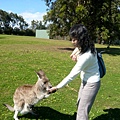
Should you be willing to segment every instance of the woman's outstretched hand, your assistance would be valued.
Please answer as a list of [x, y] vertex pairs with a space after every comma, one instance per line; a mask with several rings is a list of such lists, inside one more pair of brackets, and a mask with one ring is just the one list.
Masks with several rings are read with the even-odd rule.
[[53, 87], [49, 89], [48, 92], [49, 94], [54, 93], [57, 91], [57, 87]]

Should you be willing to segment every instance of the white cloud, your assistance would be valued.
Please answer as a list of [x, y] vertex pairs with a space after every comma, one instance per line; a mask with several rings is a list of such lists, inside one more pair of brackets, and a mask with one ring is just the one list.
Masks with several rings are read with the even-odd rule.
[[21, 15], [23, 17], [26, 22], [30, 25], [32, 20], [36, 20], [43, 21], [43, 16], [47, 14], [45, 12], [43, 13], [37, 12], [35, 13], [25, 12], [18, 15]]

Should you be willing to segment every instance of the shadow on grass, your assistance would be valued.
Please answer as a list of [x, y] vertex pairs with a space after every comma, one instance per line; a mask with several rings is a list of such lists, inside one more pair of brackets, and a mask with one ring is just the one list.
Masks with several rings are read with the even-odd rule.
[[[120, 55], [120, 48], [96, 48], [98, 52], [104, 51], [103, 55], [104, 54], [107, 54], [115, 56], [118, 55]], [[63, 50], [72, 51], [75, 49], [73, 48], [58, 48], [59, 50]]]
[[64, 114], [57, 111], [49, 107], [34, 107], [34, 110], [37, 115], [37, 116], [31, 114], [27, 114], [22, 116], [19, 116], [19, 118], [25, 118], [34, 119], [39, 120], [37, 119], [42, 120], [75, 120], [76, 116], [76, 114], [72, 115]]
[[5, 39], [7, 37], [1, 36], [0, 35], [0, 39]]
[[94, 120], [120, 120], [120, 108], [113, 108], [115, 109], [109, 108], [111, 109], [106, 109], [102, 111], [106, 112], [106, 114], [103, 114], [95, 118]]
[[[19, 116], [19, 118], [26, 118], [40, 120], [75, 120], [76, 118], [76, 113], [73, 114], [75, 115], [70, 115], [62, 113], [59, 112], [49, 107], [35, 107], [34, 110], [36, 114], [39, 114], [36, 116], [31, 114], [27, 114], [22, 116]], [[105, 113], [106, 111], [106, 113], [99, 116], [93, 119], [94, 120], [120, 120], [120, 108], [112, 108], [103, 110]]]
[[57, 48], [60, 50], [72, 51], [75, 49], [73, 48]]
[[106, 51], [102, 54], [107, 54], [115, 56], [118, 55], [120, 55], [120, 48], [97, 48], [98, 53], [99, 52], [102, 51]]

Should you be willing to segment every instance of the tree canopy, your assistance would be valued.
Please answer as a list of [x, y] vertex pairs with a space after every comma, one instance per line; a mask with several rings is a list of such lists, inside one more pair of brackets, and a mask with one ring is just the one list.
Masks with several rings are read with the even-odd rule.
[[50, 35], [53, 36], [59, 36], [57, 35], [63, 36], [67, 36], [68, 34], [68, 32], [72, 25], [79, 23], [81, 23], [85, 25], [87, 27], [92, 38], [94, 41], [97, 37], [98, 39], [100, 38], [108, 43], [110, 43], [113, 41], [111, 40], [120, 39], [120, 9], [118, 9], [120, 6], [120, 0], [78, 0], [45, 0], [47, 7], [48, 5], [48, 10], [47, 15], [44, 16], [44, 20], [47, 24], [48, 21], [50, 24], [49, 26], [50, 30]]
[[29, 26], [28, 25], [24, 20], [22, 16], [18, 16], [18, 15], [11, 12], [12, 13], [5, 12], [7, 11], [0, 10], [0, 26], [1, 30], [2, 30], [7, 33], [8, 31], [9, 35], [11, 33], [13, 29], [12, 28], [20, 27], [18, 28], [21, 30], [25, 29]]

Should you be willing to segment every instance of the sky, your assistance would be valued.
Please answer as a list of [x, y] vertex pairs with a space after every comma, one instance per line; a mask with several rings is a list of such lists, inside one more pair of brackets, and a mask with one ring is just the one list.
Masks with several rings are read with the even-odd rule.
[[23, 16], [24, 20], [30, 25], [31, 21], [33, 20], [37, 20], [41, 21], [40, 20], [42, 21], [43, 19], [43, 15], [45, 15], [47, 11], [46, 12], [47, 6], [45, 5], [45, 1], [43, 0], [0, 0], [0, 9], [4, 10], [2, 11], [17, 13], [15, 14]]

